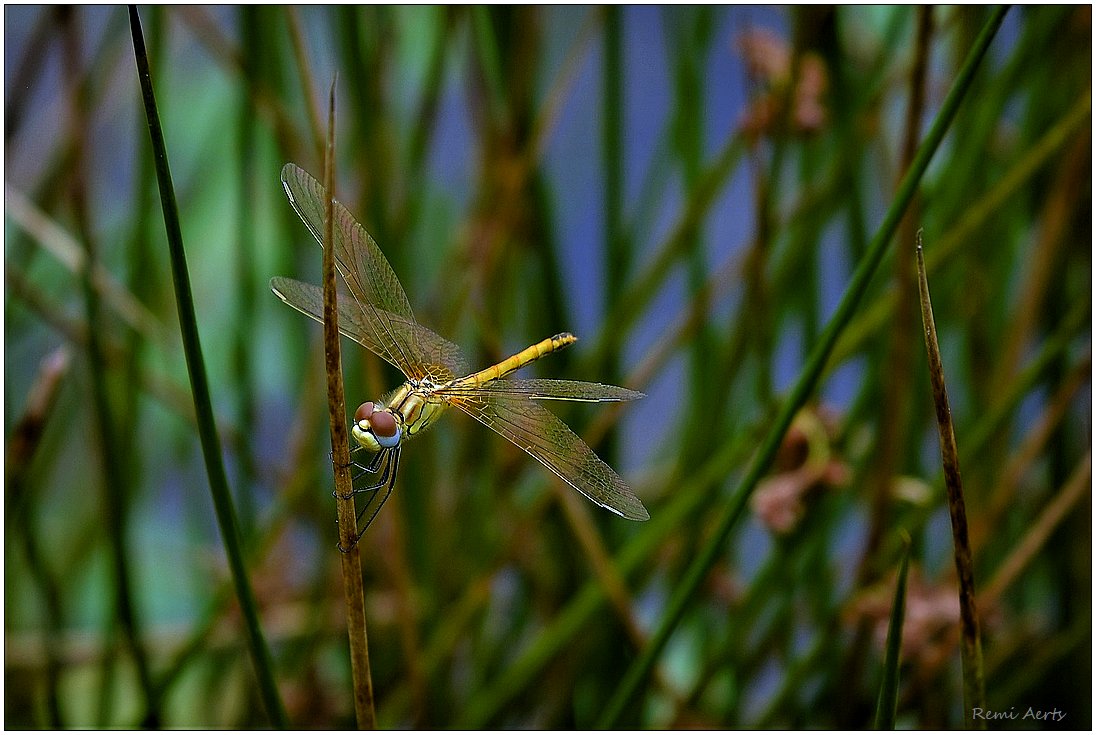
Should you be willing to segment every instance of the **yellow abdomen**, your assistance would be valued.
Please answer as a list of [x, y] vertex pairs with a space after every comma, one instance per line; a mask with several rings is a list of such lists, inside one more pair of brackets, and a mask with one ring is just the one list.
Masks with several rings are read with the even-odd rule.
[[564, 348], [576, 342], [577, 338], [569, 333], [561, 333], [543, 340], [519, 352], [492, 366], [457, 381], [458, 384], [480, 385], [503, 377], [542, 357]]

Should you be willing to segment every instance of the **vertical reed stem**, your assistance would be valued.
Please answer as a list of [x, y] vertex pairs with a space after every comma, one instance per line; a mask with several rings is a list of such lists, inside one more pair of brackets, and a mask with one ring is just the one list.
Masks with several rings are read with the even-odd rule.
[[324, 227], [323, 268], [324, 320], [323, 324], [328, 393], [329, 414], [339, 534], [339, 547], [342, 552], [342, 567], [350, 649], [356, 719], [360, 729], [375, 729], [375, 716], [367, 637], [363, 586], [359, 548], [357, 544], [357, 523], [350, 470], [349, 439], [346, 424], [345, 398], [342, 374], [334, 260], [333, 229], [335, 86], [333, 80], [330, 91], [327, 145], [325, 149], [324, 188], [326, 193]]
[[985, 696], [983, 662], [973, 576], [973, 566], [956, 441], [928, 288], [920, 231], [918, 231], [916, 252], [922, 317], [934, 400], [939, 430], [942, 461], [953, 534], [955, 562], [959, 581], [960, 619], [962, 646], [962, 663], [964, 687], [964, 721], [967, 729], [985, 728], [985, 719], [973, 719], [974, 708], [985, 709]]

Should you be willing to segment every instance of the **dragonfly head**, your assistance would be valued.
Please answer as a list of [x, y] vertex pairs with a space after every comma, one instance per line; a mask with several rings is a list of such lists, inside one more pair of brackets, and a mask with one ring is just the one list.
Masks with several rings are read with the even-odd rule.
[[361, 446], [370, 451], [377, 452], [385, 448], [392, 448], [398, 446], [402, 437], [402, 431], [399, 423], [393, 412], [382, 407], [378, 408], [371, 400], [360, 405], [355, 413], [352, 433], [355, 439]]

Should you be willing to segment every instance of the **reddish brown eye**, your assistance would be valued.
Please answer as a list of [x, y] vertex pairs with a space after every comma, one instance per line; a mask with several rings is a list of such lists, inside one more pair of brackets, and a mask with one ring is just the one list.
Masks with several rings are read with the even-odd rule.
[[370, 401], [361, 404], [357, 409], [354, 416], [355, 423], [372, 418], [374, 411], [374, 404]]
[[386, 438], [395, 436], [397, 429], [396, 421], [390, 412], [384, 411], [376, 411], [370, 418], [370, 424], [373, 431], [376, 436]]

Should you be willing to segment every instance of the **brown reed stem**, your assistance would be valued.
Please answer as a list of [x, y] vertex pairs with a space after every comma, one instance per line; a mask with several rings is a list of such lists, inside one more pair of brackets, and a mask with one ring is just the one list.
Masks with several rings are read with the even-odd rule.
[[972, 556], [970, 546], [957, 447], [929, 293], [922, 246], [922, 233], [918, 230], [916, 251], [921, 308], [930, 377], [939, 430], [942, 462], [953, 534], [954, 553], [959, 585], [961, 647], [964, 690], [964, 721], [967, 729], [984, 728], [985, 719], [974, 720], [973, 713], [975, 708], [985, 709], [985, 691], [983, 661], [974, 585]]
[[350, 468], [349, 439], [346, 424], [345, 395], [343, 384], [337, 310], [337, 294], [335, 277], [333, 221], [335, 88], [337, 77], [330, 86], [328, 132], [324, 164], [324, 189], [326, 193], [322, 274], [324, 303], [324, 317], [323, 326], [330, 426], [339, 536], [339, 547], [342, 552], [342, 565], [356, 718], [359, 729], [376, 729], [375, 716], [366, 627], [364, 593], [359, 550], [357, 546], [357, 523]]

